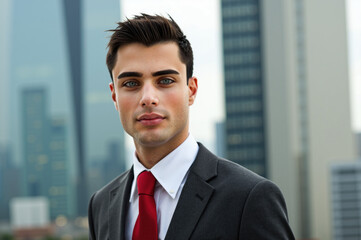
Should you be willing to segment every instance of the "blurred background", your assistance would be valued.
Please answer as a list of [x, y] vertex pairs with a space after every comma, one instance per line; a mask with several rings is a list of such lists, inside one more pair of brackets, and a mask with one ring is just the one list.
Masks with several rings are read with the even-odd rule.
[[155, 0], [47, 0], [0, 0], [0, 239], [87, 239], [87, 206], [91, 194], [131, 166], [130, 157], [134, 152], [132, 141], [123, 131], [109, 94], [108, 84], [111, 80], [105, 63], [106, 47], [110, 33], [105, 31], [115, 28], [118, 21], [140, 13], [171, 15], [184, 31], [193, 46], [195, 61], [195, 75], [200, 83], [196, 103], [191, 108], [191, 134], [215, 153], [238, 163], [272, 180], [281, 188], [287, 203], [290, 223], [297, 239], [361, 239], [361, 2], [357, 0], [334, 1], [318, 0], [199, 0], [195, 1]]

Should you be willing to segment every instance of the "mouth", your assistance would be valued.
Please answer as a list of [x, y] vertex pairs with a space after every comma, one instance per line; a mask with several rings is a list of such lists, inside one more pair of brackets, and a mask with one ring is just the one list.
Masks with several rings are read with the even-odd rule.
[[159, 114], [155, 113], [147, 113], [143, 114], [138, 117], [137, 116], [137, 121], [146, 126], [153, 126], [161, 123], [165, 118], [165, 117]]

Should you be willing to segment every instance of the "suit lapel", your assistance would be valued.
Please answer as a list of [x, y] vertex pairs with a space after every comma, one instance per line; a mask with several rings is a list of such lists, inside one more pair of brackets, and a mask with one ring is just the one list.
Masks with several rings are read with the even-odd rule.
[[199, 143], [199, 151], [195, 160], [190, 169], [189, 174], [183, 189], [181, 195], [174, 213], [165, 239], [168, 240], [185, 239], [189, 239], [200, 217], [212, 196], [214, 189], [208, 182], [209, 180], [217, 175], [217, 157], [208, 151], [203, 145]]
[[109, 239], [118, 239], [125, 240], [125, 223], [128, 206], [129, 202], [130, 192], [131, 187], [134, 176], [133, 175], [133, 167], [127, 172], [129, 173], [124, 174], [122, 178], [119, 179], [119, 185], [109, 192], [110, 196], [109, 197], [110, 201], [109, 208]]

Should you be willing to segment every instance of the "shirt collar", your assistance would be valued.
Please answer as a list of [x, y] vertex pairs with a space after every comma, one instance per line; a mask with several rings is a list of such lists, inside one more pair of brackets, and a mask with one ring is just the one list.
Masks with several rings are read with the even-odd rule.
[[137, 189], [136, 180], [138, 176], [142, 171], [146, 170], [151, 171], [154, 176], [158, 182], [173, 199], [175, 198], [181, 184], [189, 169], [196, 157], [199, 148], [197, 143], [193, 137], [189, 134], [187, 138], [183, 143], [161, 160], [155, 165], [150, 169], [146, 169], [138, 160], [135, 153], [133, 156], [133, 164], [134, 178], [131, 191], [130, 198], [130, 202], [136, 199], [137, 193]]

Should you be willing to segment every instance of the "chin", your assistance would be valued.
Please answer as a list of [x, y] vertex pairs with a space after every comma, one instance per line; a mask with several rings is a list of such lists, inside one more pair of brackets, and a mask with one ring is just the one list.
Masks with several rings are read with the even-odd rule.
[[144, 136], [139, 136], [139, 138], [137, 140], [138, 144], [139, 144], [146, 147], [156, 147], [162, 145], [166, 143], [168, 138], [153, 134], [149, 135], [148, 134]]

